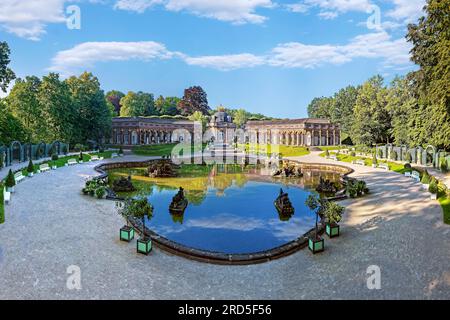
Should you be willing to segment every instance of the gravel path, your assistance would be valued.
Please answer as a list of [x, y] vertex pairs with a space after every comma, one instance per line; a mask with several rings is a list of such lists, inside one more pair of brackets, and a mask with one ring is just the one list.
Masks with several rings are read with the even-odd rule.
[[[0, 299], [308, 299], [405, 299], [450, 298], [450, 227], [442, 224], [442, 212], [438, 202], [430, 200], [417, 183], [400, 175], [375, 169], [349, 165], [356, 170], [353, 176], [365, 179], [373, 192], [364, 199], [343, 201], [347, 209], [342, 226], [341, 237], [326, 241], [326, 252], [315, 256], [306, 250], [273, 262], [250, 266], [222, 266], [205, 264], [170, 255], [157, 249], [148, 256], [136, 255], [135, 242], [128, 244], [118, 241], [118, 230], [123, 224], [122, 218], [115, 214], [114, 202], [97, 200], [79, 194], [85, 179], [94, 173], [94, 164], [89, 163], [72, 167], [66, 167], [25, 180], [17, 186], [10, 205], [6, 206], [6, 223], [0, 226]], [[80, 266], [82, 290], [69, 290], [66, 286], [67, 268], [72, 265]], [[381, 267], [381, 290], [369, 290], [366, 285], [367, 269], [371, 264]], [[300, 159], [309, 162], [333, 162], [319, 157], [316, 152]], [[138, 159], [130, 156], [120, 160]]]

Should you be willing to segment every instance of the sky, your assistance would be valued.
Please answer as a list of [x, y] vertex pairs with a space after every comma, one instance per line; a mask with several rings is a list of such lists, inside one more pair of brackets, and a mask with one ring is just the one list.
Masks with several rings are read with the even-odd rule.
[[232, 108], [240, 108], [278, 118], [301, 118], [307, 116], [307, 106], [314, 97], [329, 96], [345, 86], [360, 84], [377, 73], [385, 77], [387, 84], [396, 75], [403, 75], [417, 68], [409, 59], [411, 46], [405, 38], [408, 23], [416, 22], [423, 13], [424, 0], [176, 0], [0, 0], [0, 41], [7, 41], [11, 50], [11, 67], [19, 78], [29, 75], [43, 76], [51, 72], [59, 72], [63, 78], [89, 71], [98, 77], [105, 92], [110, 90], [151, 92], [156, 96], [182, 96], [185, 88], [199, 84], [207, 93], [211, 108], [221, 105]]

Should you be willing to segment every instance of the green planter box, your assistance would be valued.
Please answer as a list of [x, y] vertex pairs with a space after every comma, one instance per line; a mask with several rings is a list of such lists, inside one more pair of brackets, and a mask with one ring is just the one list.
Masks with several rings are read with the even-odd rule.
[[143, 254], [147, 255], [151, 252], [152, 248], [152, 242], [150, 238], [144, 238], [146, 239], [141, 239], [137, 240], [137, 252]]
[[327, 224], [326, 227], [326, 233], [329, 237], [330, 238], [338, 237], [340, 234], [340, 226], [336, 224], [334, 225]]
[[120, 229], [120, 240], [123, 241], [129, 242], [134, 239], [135, 233], [134, 229], [133, 228], [128, 226], [125, 226]]
[[309, 240], [309, 244], [308, 246], [312, 253], [315, 254], [324, 251], [325, 247], [324, 246], [324, 239], [314, 239], [310, 238]]

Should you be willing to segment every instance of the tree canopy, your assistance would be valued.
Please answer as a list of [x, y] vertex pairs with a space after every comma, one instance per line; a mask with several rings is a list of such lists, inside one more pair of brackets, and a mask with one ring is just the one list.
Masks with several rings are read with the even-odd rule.
[[9, 84], [11, 81], [15, 79], [15, 75], [13, 71], [8, 67], [10, 60], [9, 56], [10, 54], [10, 50], [8, 44], [5, 42], [0, 42], [0, 89], [4, 92], [6, 92]]

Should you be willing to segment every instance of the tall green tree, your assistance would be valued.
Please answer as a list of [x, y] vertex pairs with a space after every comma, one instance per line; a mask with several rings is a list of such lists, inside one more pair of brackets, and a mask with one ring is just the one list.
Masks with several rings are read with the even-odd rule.
[[28, 134], [25, 141], [30, 141], [37, 142], [42, 140], [45, 130], [45, 120], [42, 116], [41, 108], [39, 104], [38, 96], [41, 80], [35, 76], [29, 76], [23, 80], [19, 78], [17, 79], [6, 100], [9, 110], [22, 124]]
[[11, 142], [16, 140], [21, 141], [25, 141], [28, 135], [25, 129], [20, 121], [9, 112], [7, 110], [4, 100], [0, 99], [0, 110], [3, 112], [0, 112], [0, 144], [8, 144]]
[[106, 101], [103, 90], [101, 90], [100, 84], [97, 78], [90, 73], [85, 72], [78, 77], [73, 76], [65, 80], [70, 92], [75, 113], [75, 118], [73, 123], [72, 130], [74, 135], [72, 139], [80, 143], [84, 143], [88, 140], [100, 141], [105, 137], [109, 136], [111, 127], [111, 114]]
[[122, 106], [121, 108], [120, 115], [122, 117], [127, 117], [150, 116], [158, 114], [155, 107], [154, 98], [152, 94], [141, 92], [136, 93], [129, 91], [126, 96], [122, 98], [120, 102]]
[[417, 104], [417, 101], [413, 95], [411, 90], [409, 81], [403, 77], [395, 77], [391, 84], [387, 94], [387, 102], [386, 109], [389, 113], [391, 117], [391, 126], [389, 132], [393, 139], [394, 143], [398, 145], [407, 144], [411, 143], [411, 135], [413, 128], [411, 125], [410, 119], [414, 114], [414, 110]]
[[198, 111], [205, 115], [209, 115], [211, 110], [208, 104], [207, 95], [205, 91], [199, 86], [196, 86], [185, 89], [183, 98], [181, 100], [178, 104], [178, 109], [182, 115], [190, 115], [197, 111]]
[[42, 136], [42, 140], [49, 141], [59, 140], [72, 143], [78, 140], [77, 132], [74, 129], [74, 123], [76, 119], [76, 110], [73, 103], [70, 90], [68, 85], [65, 81], [61, 81], [58, 74], [54, 73], [50, 73], [49, 75], [43, 77], [39, 90], [38, 97], [39, 103], [41, 108], [42, 116], [46, 121], [46, 129]]
[[179, 114], [179, 109], [178, 111], [177, 106], [178, 104], [181, 99], [177, 97], [167, 97], [159, 96], [157, 100], [155, 102], [155, 107], [157, 111], [160, 115], [167, 115], [174, 116]]
[[333, 123], [339, 124], [341, 129], [342, 133], [346, 135], [350, 135], [352, 126], [354, 122], [354, 107], [355, 107], [359, 92], [359, 88], [352, 86], [348, 86], [340, 90], [334, 95], [333, 100], [333, 105], [331, 113], [331, 119]]
[[243, 109], [239, 109], [235, 111], [233, 117], [233, 122], [238, 126], [236, 127], [240, 128], [246, 123], [250, 116], [248, 112]]
[[318, 98], [314, 98], [308, 106], [308, 113], [309, 117], [314, 118], [327, 119], [331, 119], [333, 115], [334, 111], [334, 102], [333, 98], [329, 97], [320, 97]]
[[411, 57], [412, 61], [419, 65], [420, 69], [410, 75], [418, 101], [418, 106], [415, 114], [418, 118], [414, 123], [417, 127], [414, 133], [417, 143], [422, 143], [424, 135], [428, 137], [428, 143], [450, 149], [450, 42], [450, 0], [428, 0], [425, 9], [426, 15], [420, 18], [417, 24], [412, 24], [408, 26], [407, 40], [412, 43]]
[[391, 119], [389, 113], [386, 108], [387, 102], [387, 90], [383, 84], [383, 79], [381, 76], [377, 75], [365, 82], [362, 86], [357, 99], [354, 110], [354, 120], [352, 128], [352, 140], [358, 144], [364, 144], [369, 146], [378, 142], [388, 142], [390, 137], [389, 132]]
[[196, 121], [201, 122], [202, 126], [202, 130], [205, 131], [208, 121], [208, 117], [203, 114], [203, 113], [199, 111], [195, 111], [193, 114], [188, 117], [188, 119], [192, 121]]
[[8, 44], [5, 42], [0, 42], [0, 90], [6, 93], [9, 83], [16, 78], [14, 73], [8, 66], [10, 62], [10, 50]]

